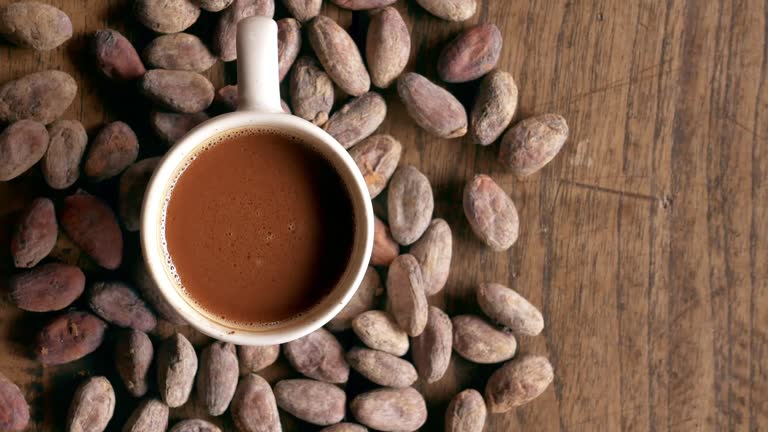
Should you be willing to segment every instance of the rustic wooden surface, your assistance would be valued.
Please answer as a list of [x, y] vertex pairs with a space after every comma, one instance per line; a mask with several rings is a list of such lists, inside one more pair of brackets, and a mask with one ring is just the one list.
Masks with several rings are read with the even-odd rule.
[[[439, 47], [466, 25], [486, 21], [496, 23], [506, 37], [500, 67], [513, 73], [521, 90], [518, 118], [553, 111], [567, 117], [572, 135], [559, 157], [541, 172], [522, 182], [502, 171], [495, 161], [497, 146], [477, 147], [467, 140], [441, 141], [416, 128], [391, 90], [384, 91], [390, 104], [388, 118], [380, 131], [393, 134], [405, 144], [403, 163], [415, 164], [431, 179], [436, 195], [436, 215], [449, 221], [455, 235], [454, 266], [446, 291], [431, 300], [452, 314], [477, 310], [472, 292], [481, 280], [508, 283], [541, 308], [547, 321], [543, 336], [520, 340], [521, 351], [548, 355], [556, 371], [555, 382], [540, 399], [511, 413], [489, 417], [487, 431], [714, 430], [755, 431], [768, 429], [768, 171], [768, 47], [768, 2], [755, 0], [729, 1], [481, 0], [477, 15], [464, 24], [448, 23], [430, 16], [412, 2], [398, 1], [413, 30], [413, 52], [410, 67], [432, 77]], [[160, 153], [146, 124], [146, 104], [127, 87], [113, 85], [97, 76], [85, 50], [89, 33], [106, 26], [124, 30], [141, 48], [151, 37], [131, 17], [125, 0], [55, 0], [72, 17], [77, 35], [64, 47], [44, 54], [0, 46], [0, 82], [50, 67], [70, 72], [80, 83], [79, 95], [65, 116], [83, 121], [91, 135], [105, 120], [126, 119], [140, 134], [143, 157]], [[31, 338], [45, 317], [20, 313], [5, 303], [0, 304], [0, 370], [20, 384], [32, 407], [33, 431], [61, 430], [72, 388], [88, 374], [106, 374], [113, 378], [109, 342], [88, 359], [67, 366], [43, 368], [30, 357]], [[473, 237], [460, 209], [463, 184], [475, 173], [490, 173], [513, 198], [521, 215], [521, 238], [508, 253], [491, 253]], [[453, 366], [441, 382], [421, 387], [429, 401], [430, 419], [424, 430], [440, 430], [447, 400], [462, 387], [481, 388], [492, 367], [476, 367], [454, 356]], [[48, 194], [35, 171], [9, 183], [0, 183], [0, 241], [2, 273], [9, 273], [8, 228], [22, 204], [39, 194]], [[366, 19], [328, 6], [324, 12], [342, 21], [358, 37], [364, 34]], [[109, 429], [117, 431], [134, 405], [114, 379], [120, 403]], [[234, 81], [234, 66], [218, 65], [209, 73], [216, 85]], [[451, 87], [469, 104], [475, 83]], [[284, 415], [286, 430], [315, 430]], [[195, 414], [193, 403], [171, 414], [174, 420]], [[210, 17], [204, 16], [193, 31], [210, 34]], [[272, 379], [290, 373], [279, 365], [266, 374]], [[114, 182], [95, 187], [96, 191], [111, 197]], [[220, 420], [231, 431], [229, 418]]]

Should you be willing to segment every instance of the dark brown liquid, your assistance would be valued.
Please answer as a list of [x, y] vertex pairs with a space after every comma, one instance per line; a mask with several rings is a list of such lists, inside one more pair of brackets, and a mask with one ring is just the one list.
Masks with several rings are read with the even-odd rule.
[[314, 306], [335, 286], [345, 269], [350, 257], [354, 234], [354, 217], [349, 195], [339, 176], [325, 159], [300, 142], [276, 133], [246, 130], [238, 135], [226, 138], [198, 155], [181, 175], [172, 191], [166, 215], [165, 232], [168, 251], [182, 284], [188, 295], [204, 309], [227, 320], [247, 324], [271, 323], [289, 319]]

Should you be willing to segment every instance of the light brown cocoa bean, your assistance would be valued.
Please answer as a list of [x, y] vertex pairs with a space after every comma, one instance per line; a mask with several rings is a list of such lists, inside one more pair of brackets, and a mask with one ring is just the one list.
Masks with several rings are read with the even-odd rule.
[[205, 77], [194, 72], [162, 70], [157, 69], [148, 71], [143, 77], [140, 83], [142, 93], [153, 102], [166, 109], [183, 113], [195, 113], [203, 111], [209, 107], [214, 97], [214, 87]]
[[23, 310], [34, 312], [46, 312], [64, 309], [77, 299], [84, 292], [85, 277], [82, 271], [76, 266], [53, 262], [38, 266], [25, 272], [11, 276], [8, 281], [8, 296], [11, 303]]
[[418, 261], [420, 265], [424, 279], [425, 294], [428, 296], [434, 295], [442, 291], [447, 281], [449, 274], [452, 255], [452, 235], [451, 230], [446, 221], [442, 219], [434, 219], [420, 239], [415, 242], [409, 251]]
[[301, 26], [297, 20], [292, 18], [285, 18], [277, 21], [278, 33], [278, 60], [279, 78], [281, 82], [284, 79], [297, 57], [301, 48], [302, 37], [301, 34]]
[[417, 3], [433, 15], [439, 18], [450, 21], [465, 21], [475, 15], [477, 6], [476, 0], [416, 0]]
[[146, 71], [144, 64], [130, 41], [117, 31], [112, 29], [104, 29], [96, 32], [92, 40], [91, 48], [98, 68], [106, 77], [114, 80], [127, 81], [135, 80], [141, 78]]
[[474, 26], [465, 30], [445, 46], [438, 59], [437, 70], [440, 77], [443, 81], [451, 83], [458, 83], [470, 81], [480, 78], [492, 70], [495, 66], [500, 56], [503, 43], [501, 33], [496, 25], [487, 23]]
[[240, 370], [243, 375], [260, 371], [275, 363], [279, 356], [280, 349], [280, 345], [269, 345], [265, 346], [238, 346], [237, 348]]
[[429, 306], [427, 323], [422, 334], [412, 339], [412, 359], [420, 377], [428, 383], [432, 383], [441, 379], [445, 373], [450, 363], [453, 343], [453, 325], [448, 315], [438, 308], [433, 306]]
[[451, 400], [446, 411], [445, 418], [445, 432], [482, 432], [484, 426], [487, 413], [485, 403], [480, 393], [473, 389], [468, 389], [459, 393]]
[[372, 199], [379, 195], [386, 187], [388, 182], [398, 165], [402, 151], [402, 146], [399, 141], [389, 135], [373, 135], [363, 140], [348, 151], [355, 161], [365, 180], [370, 195]]
[[217, 62], [217, 58], [211, 53], [206, 45], [196, 36], [185, 33], [174, 33], [160, 36], [153, 40], [143, 51], [143, 56], [147, 63], [153, 68], [199, 72], [207, 71]]
[[169, 407], [160, 400], [152, 398], [144, 401], [136, 408], [128, 419], [123, 427], [122, 432], [163, 432], [167, 429], [169, 414]]
[[134, 4], [134, 12], [139, 22], [140, 22], [148, 28], [159, 33], [176, 33], [184, 31], [196, 22], [200, 14], [200, 8], [189, 0], [136, 0]]
[[316, 425], [325, 426], [340, 422], [344, 418], [346, 398], [344, 391], [332, 384], [308, 379], [291, 379], [279, 381], [274, 388], [276, 401], [279, 407], [297, 418]]
[[387, 197], [387, 205], [389, 226], [393, 238], [400, 244], [405, 246], [412, 244], [419, 239], [429, 226], [434, 208], [434, 201], [431, 186], [426, 176], [413, 166], [402, 166], [396, 170], [390, 182]]
[[30, 418], [29, 407], [19, 387], [4, 375], [0, 372], [0, 429], [11, 431], [21, 431], [26, 429]]
[[496, 141], [507, 128], [511, 122], [516, 110], [518, 101], [518, 89], [511, 74], [497, 70], [490, 73], [483, 78], [470, 117], [470, 133], [472, 141], [481, 145], [488, 145]]
[[480, 317], [472, 315], [460, 315], [452, 318], [453, 330], [453, 349], [461, 356], [470, 361], [481, 364], [490, 364], [503, 362], [513, 357], [517, 348], [517, 342], [513, 335], [499, 330]]
[[80, 164], [85, 152], [88, 140], [87, 134], [82, 124], [74, 120], [59, 120], [52, 123], [48, 128], [50, 138], [48, 148], [40, 162], [40, 167], [46, 183], [53, 189], [65, 189], [72, 185], [78, 180], [80, 173]]
[[368, 92], [350, 101], [333, 114], [323, 126], [325, 130], [347, 149], [373, 134], [385, 119], [387, 110], [386, 103], [378, 93]]
[[309, 23], [308, 29], [309, 41], [321, 64], [333, 81], [346, 93], [352, 96], [360, 96], [369, 91], [370, 85], [370, 77], [366, 69], [357, 46], [351, 37], [346, 31], [330, 18], [323, 16], [318, 16]]
[[20, 216], [12, 234], [10, 248], [14, 263], [17, 268], [30, 268], [36, 265], [51, 252], [55, 244], [58, 230], [53, 202], [47, 198], [37, 198], [30, 203]]
[[112, 270], [116, 269], [121, 265], [123, 254], [123, 242], [122, 235], [115, 216], [111, 209], [102, 200], [82, 192], [66, 197], [59, 213], [59, 223], [71, 239], [100, 266]]
[[347, 360], [351, 367], [370, 381], [381, 386], [396, 388], [403, 388], [408, 387], [414, 383], [418, 378], [416, 370], [412, 364], [405, 360], [391, 354], [381, 351], [357, 347], [353, 347], [347, 354]]
[[72, 23], [68, 15], [56, 7], [36, 1], [16, 1], [0, 7], [0, 35], [8, 41], [20, 47], [34, 49], [40, 51], [52, 50], [71, 38], [73, 31]]
[[388, 87], [400, 76], [409, 60], [411, 45], [410, 33], [407, 26], [398, 11], [392, 7], [387, 7], [374, 15], [369, 24], [366, 42], [366, 58], [370, 74], [371, 80], [377, 87], [384, 88]]
[[487, 245], [493, 250], [498, 252], [507, 250], [516, 242], [519, 232], [519, 218], [515, 205], [509, 196], [487, 175], [476, 175], [465, 187], [463, 195], [463, 206], [465, 215], [474, 233]]
[[545, 114], [523, 120], [507, 131], [502, 139], [499, 152], [499, 162], [520, 178], [526, 177], [538, 171], [551, 161], [561, 150], [569, 135], [569, 129], [565, 119], [561, 116], [556, 114]]
[[368, 432], [368, 429], [363, 426], [357, 424], [345, 422], [323, 428], [320, 432]]
[[296, 115], [319, 126], [327, 122], [334, 100], [334, 91], [333, 84], [329, 76], [320, 68], [315, 60], [305, 55], [297, 60], [293, 68], [289, 82], [291, 105]]
[[92, 377], [81, 383], [75, 392], [71, 403], [69, 409], [67, 420], [67, 431], [77, 431], [100, 432], [105, 430], [113, 415], [116, 402], [114, 390], [107, 378], [100, 376]]
[[179, 113], [153, 111], [150, 116], [150, 123], [155, 133], [169, 146], [173, 145], [192, 129], [202, 123], [208, 120], [209, 116], [204, 112], [183, 114]]
[[236, 427], [240, 432], [282, 432], [275, 396], [268, 382], [258, 375], [250, 373], [241, 379], [232, 401], [231, 414]]
[[333, 3], [339, 7], [351, 10], [364, 10], [375, 9], [383, 7], [388, 6], [396, 2], [396, 0], [332, 0]]
[[306, 336], [283, 345], [283, 351], [286, 358], [296, 371], [310, 378], [331, 383], [344, 383], [348, 380], [349, 372], [349, 366], [344, 357], [343, 349], [334, 335], [325, 329], [321, 328]]
[[428, 132], [438, 137], [450, 139], [460, 137], [466, 134], [467, 128], [467, 114], [463, 106], [453, 95], [443, 88], [433, 83], [423, 76], [415, 73], [411, 72], [399, 76], [398, 81], [398, 93], [410, 116], [417, 124]]
[[409, 345], [408, 335], [400, 328], [392, 316], [387, 312], [376, 310], [372, 310], [359, 314], [352, 322], [352, 329], [357, 336], [364, 344], [370, 348], [392, 354], [398, 356], [403, 356], [408, 351]]
[[138, 231], [140, 227], [141, 208], [143, 201], [145, 191], [148, 183], [157, 166], [161, 159], [160, 157], [155, 157], [142, 160], [133, 164], [124, 171], [120, 178], [118, 191], [120, 219], [127, 231]]
[[140, 291], [143, 297], [164, 320], [176, 325], [186, 325], [187, 323], [181, 316], [167, 301], [160, 292], [154, 281], [148, 273], [143, 260], [139, 258], [132, 263], [131, 276], [135, 285]]
[[183, 335], [176, 333], [162, 343], [157, 353], [157, 372], [158, 390], [163, 400], [169, 407], [174, 408], [183, 405], [188, 399], [194, 383], [198, 365], [198, 360], [193, 346]]
[[24, 119], [34, 120], [47, 125], [57, 119], [65, 112], [72, 102], [77, 92], [77, 85], [74, 79], [67, 73], [53, 70], [49, 70], [30, 74], [18, 79], [8, 82], [0, 86], [0, 123], [9, 123]]
[[52, 320], [38, 333], [35, 351], [38, 360], [45, 365], [55, 365], [67, 363], [77, 360], [89, 354], [97, 349], [103, 341], [106, 324], [100, 319], [90, 313], [73, 310], [60, 315]]
[[485, 398], [488, 409], [491, 413], [500, 413], [509, 411], [514, 408], [528, 403], [542, 394], [554, 379], [554, 372], [550, 363], [545, 357], [533, 355], [526, 355], [508, 362], [491, 375], [486, 385], [485, 392]]
[[383, 293], [383, 287], [380, 276], [373, 267], [368, 267], [361, 283], [354, 295], [347, 305], [333, 318], [326, 324], [326, 328], [332, 331], [338, 332], [350, 328], [352, 324], [352, 320], [360, 314], [369, 310], [374, 309], [377, 301], [377, 297]]
[[411, 254], [405, 254], [397, 257], [390, 265], [387, 280], [387, 292], [389, 303], [389, 308], [399, 327], [412, 337], [420, 335], [425, 327], [428, 319], [428, 305], [424, 291], [424, 279], [418, 262]]
[[322, 7], [322, 0], [283, 0], [283, 3], [288, 10], [291, 16], [292, 16], [300, 22], [305, 23], [318, 16]]
[[222, 432], [219, 427], [207, 421], [199, 419], [190, 419], [186, 420], [183, 420], [177, 423], [171, 428], [170, 427], [169, 432]]
[[400, 246], [392, 237], [389, 227], [377, 217], [374, 216], [374, 241], [370, 264], [378, 266], [387, 266], [400, 254]]
[[423, 426], [427, 418], [427, 410], [425, 401], [419, 392], [409, 387], [402, 389], [378, 389], [357, 396], [351, 403], [350, 408], [354, 417], [361, 423], [371, 428], [382, 431], [415, 431]]
[[39, 161], [43, 156], [48, 148], [49, 138], [48, 132], [43, 124], [32, 120], [20, 120], [12, 124], [0, 133], [0, 181], [12, 180], [25, 172]]
[[148, 392], [148, 386], [149, 372], [154, 356], [154, 349], [151, 341], [146, 333], [136, 330], [131, 329], [122, 331], [118, 334], [114, 350], [114, 356], [116, 369], [127, 391], [134, 397], [142, 397]]
[[490, 319], [512, 330], [515, 334], [527, 336], [536, 336], [543, 330], [544, 322], [541, 312], [527, 300], [515, 291], [505, 286], [495, 283], [484, 283], [479, 285], [476, 295], [479, 306]]
[[234, 0], [230, 6], [225, 9], [220, 13], [218, 22], [213, 35], [213, 40], [214, 50], [224, 62], [232, 61], [237, 59], [236, 41], [237, 25], [241, 19], [253, 16], [265, 16], [271, 18], [274, 14], [274, 0]]
[[235, 392], [238, 381], [239, 372], [238, 361], [234, 345], [228, 343], [217, 341], [205, 348], [201, 353], [200, 364], [196, 385], [198, 397], [210, 416], [218, 416], [224, 413], [229, 406]]
[[152, 331], [157, 323], [155, 315], [133, 289], [125, 283], [113, 281], [114, 282], [97, 282], [91, 287], [88, 297], [88, 303], [91, 309], [104, 320], [114, 325], [146, 332]]
[[118, 175], [137, 159], [139, 151], [139, 143], [133, 130], [125, 123], [118, 121], [105, 125], [95, 137], [90, 145], [84, 162], [83, 171], [92, 181], [102, 181]]

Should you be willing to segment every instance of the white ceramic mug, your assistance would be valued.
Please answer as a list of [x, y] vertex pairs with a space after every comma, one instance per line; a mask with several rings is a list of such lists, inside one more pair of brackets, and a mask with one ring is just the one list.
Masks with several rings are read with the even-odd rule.
[[[146, 190], [142, 211], [141, 226], [141, 245], [149, 275], [154, 280], [161, 295], [182, 318], [200, 331], [214, 338], [241, 345], [264, 345], [284, 343], [301, 337], [321, 327], [336, 315], [351, 299], [362, 280], [370, 258], [373, 240], [373, 212], [366, 184], [354, 161], [340, 144], [324, 130], [303, 119], [284, 113], [281, 107], [278, 70], [277, 25], [273, 20], [262, 17], [250, 17], [239, 22], [237, 37], [238, 65], [238, 111], [216, 117], [196, 127], [171, 148], [158, 166]], [[259, 327], [236, 327], [194, 306], [174, 280], [165, 257], [164, 236], [161, 225], [172, 182], [190, 157], [200, 151], [202, 145], [225, 132], [240, 128], [265, 128], [281, 131], [297, 138], [311, 146], [328, 160], [342, 179], [351, 197], [355, 223], [355, 233], [351, 256], [346, 269], [336, 286], [321, 302], [296, 318], [269, 326]]]

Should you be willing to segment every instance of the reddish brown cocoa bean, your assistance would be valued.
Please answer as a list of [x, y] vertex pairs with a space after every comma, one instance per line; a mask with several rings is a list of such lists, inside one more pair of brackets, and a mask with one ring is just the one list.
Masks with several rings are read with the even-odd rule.
[[419, 239], [429, 226], [434, 208], [434, 201], [431, 186], [426, 176], [413, 166], [404, 166], [397, 169], [390, 182], [387, 197], [387, 205], [389, 226], [393, 238], [400, 244], [406, 246], [412, 244]]
[[377, 310], [370, 310], [360, 314], [352, 320], [352, 327], [354, 332], [363, 343], [370, 348], [392, 354], [396, 356], [403, 356], [408, 351], [409, 345], [408, 335], [400, 328], [392, 316], [388, 312]]
[[185, 33], [176, 33], [157, 37], [143, 50], [143, 56], [151, 67], [155, 68], [173, 70], [181, 70], [197, 72], [203, 72], [208, 70], [217, 62], [217, 58], [212, 54], [204, 43], [196, 36]]
[[366, 58], [372, 82], [378, 87], [383, 88], [389, 87], [403, 71], [410, 57], [411, 42], [409, 30], [398, 11], [392, 7], [387, 7], [374, 15], [369, 24], [366, 42]]
[[83, 273], [78, 267], [59, 263], [47, 263], [39, 266], [25, 272], [14, 275], [8, 280], [8, 295], [11, 303], [23, 310], [35, 312], [49, 312], [64, 309], [77, 299], [84, 292], [85, 278]]
[[499, 155], [499, 162], [521, 178], [526, 177], [538, 171], [551, 161], [561, 150], [569, 135], [569, 128], [564, 118], [556, 114], [546, 114], [526, 119], [517, 124], [505, 133], [500, 146]]
[[86, 272], [100, 270], [98, 264], [90, 257], [64, 232], [60, 226], [58, 231], [56, 243], [48, 257], [66, 264], [76, 266]]
[[349, 366], [345, 359], [343, 349], [334, 335], [324, 329], [320, 328], [306, 336], [283, 345], [283, 351], [287, 359], [296, 371], [308, 377], [330, 383], [344, 383], [348, 380], [349, 372]]
[[265, 16], [271, 18], [274, 14], [274, 0], [235, 0], [231, 5], [221, 12], [218, 23], [213, 35], [213, 40], [214, 50], [224, 62], [232, 61], [237, 59], [236, 41], [237, 25], [239, 21], [245, 18], [253, 16]]
[[399, 141], [389, 135], [373, 135], [363, 140], [349, 151], [364, 177], [370, 195], [372, 199], [379, 195], [386, 187], [388, 182], [398, 165], [402, 151], [402, 147]]
[[164, 402], [171, 408], [179, 407], [187, 402], [193, 386], [198, 367], [198, 360], [193, 346], [183, 335], [176, 333], [162, 343], [157, 353], [157, 379], [159, 392]]
[[73, 120], [59, 120], [52, 123], [48, 128], [50, 138], [48, 148], [40, 163], [41, 171], [46, 182], [52, 189], [64, 189], [74, 184], [80, 176], [80, 164], [86, 149], [88, 138], [86, 131], [80, 122]]
[[155, 315], [132, 288], [121, 282], [98, 282], [91, 287], [88, 297], [88, 302], [91, 309], [104, 320], [120, 327], [126, 327], [145, 332], [153, 331], [157, 323]]
[[381, 351], [357, 347], [353, 347], [347, 354], [346, 358], [351, 367], [370, 381], [381, 386], [396, 388], [403, 388], [412, 385], [418, 378], [416, 370], [412, 364], [405, 360], [388, 353]]
[[31, 48], [40, 51], [52, 50], [71, 38], [73, 31], [72, 22], [66, 13], [53, 6], [35, 1], [15, 1], [0, 7], [0, 35], [8, 41], [20, 47]]
[[473, 142], [482, 145], [488, 145], [496, 141], [507, 128], [511, 122], [517, 108], [518, 96], [518, 89], [511, 74], [498, 70], [490, 73], [482, 80], [470, 119], [470, 134]]
[[463, 106], [453, 95], [443, 88], [433, 83], [423, 76], [415, 73], [410, 72], [399, 76], [398, 81], [398, 93], [412, 119], [421, 127], [433, 135], [447, 139], [460, 137], [466, 134], [467, 128], [467, 115]]
[[32, 120], [21, 120], [12, 124], [0, 133], [0, 181], [12, 180], [25, 172], [39, 161], [48, 149], [49, 135], [43, 124]]
[[430, 384], [441, 379], [445, 373], [450, 363], [453, 344], [453, 325], [448, 315], [438, 308], [433, 306], [429, 306], [428, 319], [424, 330], [421, 335], [412, 339], [412, 358], [420, 377]]
[[417, 3], [433, 15], [439, 18], [450, 21], [465, 21], [475, 15], [477, 7], [476, 0], [416, 0]]
[[513, 335], [499, 330], [479, 316], [469, 315], [460, 315], [452, 318], [453, 328], [453, 349], [461, 356], [470, 361], [481, 364], [491, 364], [506, 361], [513, 357], [517, 348], [517, 342]]
[[120, 332], [117, 337], [114, 352], [114, 356], [116, 369], [125, 387], [130, 394], [135, 397], [142, 397], [148, 392], [148, 386], [149, 372], [154, 356], [154, 349], [151, 341], [147, 335], [143, 332], [131, 329]]
[[345, 422], [323, 428], [320, 432], [368, 432], [368, 429], [363, 426], [357, 424]]
[[79, 311], [69, 311], [51, 320], [37, 335], [37, 345], [35, 350], [38, 360], [45, 365], [55, 365], [67, 363], [81, 358], [96, 350], [103, 341], [106, 324], [100, 319], [90, 313]]
[[543, 316], [539, 310], [518, 293], [511, 289], [500, 284], [492, 283], [482, 283], [477, 290], [477, 302], [485, 314], [494, 321], [509, 328], [518, 335], [533, 336], [540, 334], [544, 326]]
[[482, 432], [484, 426], [487, 413], [485, 403], [480, 393], [473, 389], [468, 389], [459, 393], [451, 400], [446, 411], [445, 418], [445, 432]]
[[307, 56], [299, 58], [295, 63], [289, 82], [291, 104], [296, 115], [319, 126], [326, 124], [334, 102], [334, 88], [331, 79], [319, 66], [315, 60]]
[[176, 33], [184, 31], [197, 21], [200, 14], [200, 8], [188, 0], [136, 0], [134, 3], [134, 12], [138, 20], [149, 29], [159, 33]]
[[209, 119], [209, 116], [204, 112], [183, 114], [167, 112], [153, 111], [150, 116], [150, 122], [153, 129], [158, 136], [169, 146], [173, 145], [193, 128]]
[[387, 280], [387, 293], [391, 312], [400, 327], [411, 337], [415, 337], [421, 334], [426, 325], [428, 317], [428, 305], [424, 291], [424, 282], [422, 273], [418, 262], [412, 255], [404, 254], [396, 258], [390, 265]]
[[344, 418], [346, 398], [344, 391], [332, 384], [306, 379], [292, 379], [280, 381], [276, 384], [274, 389], [277, 405], [287, 412], [302, 420], [316, 425], [325, 426], [340, 422]]
[[281, 82], [284, 79], [297, 57], [301, 48], [301, 26], [297, 20], [292, 18], [285, 18], [277, 21], [278, 33], [278, 56], [279, 78]]
[[[228, 111], [233, 111], [237, 109], [238, 105], [238, 94], [236, 85], [228, 85], [217, 90], [214, 101], [218, 105]], [[291, 115], [291, 109], [285, 101], [281, 99], [281, 106], [284, 112]]]
[[239, 373], [238, 360], [234, 345], [218, 341], [205, 348], [202, 352], [200, 358], [200, 366], [196, 383], [198, 399], [203, 405], [210, 416], [218, 416], [224, 413], [230, 405], [237, 386]]
[[94, 35], [91, 48], [98, 68], [106, 77], [115, 80], [127, 81], [139, 79], [143, 76], [146, 70], [142, 61], [131, 42], [116, 30], [110, 29], [98, 30]]
[[88, 379], [81, 384], [75, 392], [71, 403], [69, 409], [67, 421], [67, 431], [83, 431], [100, 432], [105, 430], [113, 415], [116, 402], [114, 390], [107, 378], [100, 376], [96, 376]]
[[442, 219], [434, 219], [420, 239], [414, 243], [409, 251], [418, 261], [421, 267], [425, 285], [425, 294], [429, 297], [440, 292], [444, 287], [447, 281], [449, 275], [452, 255], [452, 232], [446, 221]]
[[125, 123], [118, 121], [105, 125], [96, 136], [89, 147], [84, 163], [83, 172], [93, 181], [101, 181], [118, 175], [137, 159], [139, 151], [139, 143], [133, 130]]
[[168, 432], [222, 432], [219, 427], [207, 421], [198, 419], [190, 419], [188, 420], [184, 420], [175, 424]]
[[0, 372], [0, 429], [11, 431], [21, 431], [27, 428], [29, 421], [29, 407], [20, 388], [4, 375]]
[[502, 47], [502, 35], [495, 24], [481, 24], [465, 30], [461, 33], [443, 49], [438, 60], [437, 68], [438, 74], [442, 80], [451, 83], [459, 83], [474, 80], [481, 77], [492, 70], [498, 61]]
[[355, 294], [347, 305], [332, 319], [325, 325], [329, 330], [338, 332], [350, 328], [353, 319], [363, 312], [373, 309], [377, 301], [377, 297], [383, 293], [383, 288], [379, 274], [372, 267], [368, 267], [366, 271], [363, 279]]
[[400, 253], [400, 246], [392, 237], [389, 227], [377, 217], [374, 217], [374, 241], [370, 264], [377, 266], [388, 266]]
[[526, 355], [508, 362], [491, 375], [486, 385], [485, 392], [485, 398], [488, 409], [491, 413], [500, 413], [509, 411], [514, 408], [528, 403], [542, 394], [554, 379], [554, 372], [552, 366], [544, 356]]
[[240, 432], [281, 432], [281, 427], [279, 414], [274, 394], [268, 382], [258, 375], [250, 373], [243, 377], [238, 386], [232, 401], [231, 414], [236, 427]]
[[375, 9], [383, 7], [388, 6], [396, 2], [396, 0], [332, 0], [333, 3], [342, 8], [353, 10], [364, 10]]
[[126, 422], [122, 430], [124, 432], [163, 432], [167, 429], [169, 414], [169, 407], [161, 401], [153, 398], [143, 401], [133, 412]]
[[370, 77], [366, 69], [357, 46], [349, 34], [332, 19], [324, 16], [318, 16], [308, 26], [309, 41], [320, 62], [333, 81], [346, 93], [352, 96], [360, 96], [369, 91], [370, 85]]
[[101, 200], [88, 194], [78, 193], [65, 198], [59, 214], [59, 221], [64, 230], [75, 243], [101, 266], [108, 269], [113, 270], [119, 267], [122, 261], [123, 251], [123, 242], [122, 235], [115, 216], [111, 209]]
[[0, 86], [0, 123], [10, 123], [24, 119], [34, 120], [47, 125], [60, 117], [67, 109], [74, 99], [77, 92], [77, 85], [74, 79], [67, 73], [53, 70], [49, 70], [30, 74], [18, 79], [8, 82]]
[[280, 350], [280, 345], [268, 345], [264, 346], [238, 346], [237, 348], [240, 371], [243, 375], [260, 371], [275, 363], [279, 356]]
[[11, 252], [16, 268], [30, 268], [34, 266], [49, 254], [55, 245], [58, 230], [53, 203], [49, 198], [37, 198], [30, 203], [20, 216], [11, 238]]
[[304, 23], [319, 15], [322, 5], [322, 0], [283, 0], [283, 3], [289, 11], [290, 15], [302, 23]]
[[161, 157], [155, 157], [142, 160], [133, 164], [124, 171], [120, 178], [118, 194], [119, 202], [119, 215], [124, 227], [129, 231], [138, 231], [140, 227], [140, 222], [141, 208], [143, 201], [145, 191], [148, 183], [156, 167], [160, 161]]
[[400, 389], [378, 389], [357, 396], [350, 404], [350, 408], [354, 417], [361, 423], [376, 430], [385, 431], [416, 431], [423, 426], [427, 418], [427, 410], [425, 401], [419, 392], [411, 387]]
[[144, 95], [153, 102], [166, 109], [183, 113], [195, 113], [203, 111], [209, 107], [214, 97], [214, 89], [210, 81], [203, 76], [194, 72], [186, 71], [174, 71], [157, 69], [146, 72], [140, 83], [140, 88]]
[[368, 92], [349, 102], [331, 116], [329, 120], [322, 127], [346, 149], [351, 147], [374, 133], [384, 120], [387, 112], [386, 102], [378, 93]]
[[519, 220], [516, 208], [510, 197], [487, 175], [477, 175], [465, 187], [463, 197], [463, 206], [465, 215], [473, 231], [481, 240], [495, 251], [499, 252], [509, 249], [517, 240], [519, 232]]

